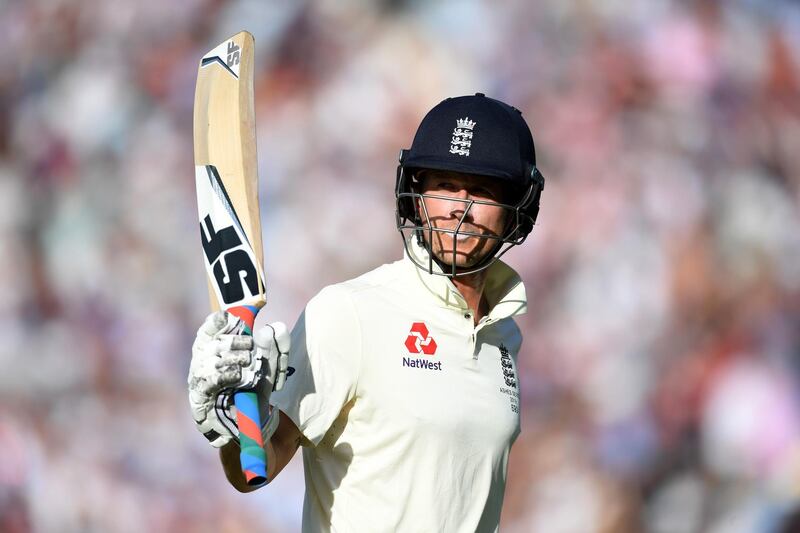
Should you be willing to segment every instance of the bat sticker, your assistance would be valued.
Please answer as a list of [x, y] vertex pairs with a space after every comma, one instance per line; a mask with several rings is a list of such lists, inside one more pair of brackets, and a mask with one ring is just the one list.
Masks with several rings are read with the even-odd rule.
[[219, 64], [237, 79], [239, 78], [240, 54], [241, 48], [232, 40], [219, 45], [203, 57], [201, 61], [201, 69], [211, 64]]
[[253, 249], [243, 229], [215, 167], [211, 165], [197, 165], [196, 170], [196, 182], [202, 244], [204, 252], [206, 268], [218, 299], [223, 308], [238, 305], [243, 305], [259, 295], [265, 281], [259, 269]]

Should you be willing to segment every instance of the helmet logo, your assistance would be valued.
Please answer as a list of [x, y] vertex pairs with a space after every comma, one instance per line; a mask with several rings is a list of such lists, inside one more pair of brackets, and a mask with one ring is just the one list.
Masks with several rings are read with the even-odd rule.
[[472, 121], [467, 117], [461, 119], [457, 119], [457, 124], [453, 131], [451, 142], [450, 153], [462, 156], [469, 156], [469, 149], [471, 146], [471, 140], [473, 136], [473, 131], [476, 122]]

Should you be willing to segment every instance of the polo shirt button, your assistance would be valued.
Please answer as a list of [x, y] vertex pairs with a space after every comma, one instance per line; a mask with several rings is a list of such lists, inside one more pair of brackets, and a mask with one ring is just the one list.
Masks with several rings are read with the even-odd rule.
[[469, 313], [465, 313], [464, 316], [464, 318], [469, 319], [471, 318], [471, 314]]

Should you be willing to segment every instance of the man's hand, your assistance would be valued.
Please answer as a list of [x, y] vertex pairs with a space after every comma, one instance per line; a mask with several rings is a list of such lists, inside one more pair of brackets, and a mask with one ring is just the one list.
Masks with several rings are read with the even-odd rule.
[[[290, 343], [289, 331], [281, 321], [267, 325], [256, 332], [255, 338], [243, 334], [243, 324], [237, 317], [221, 311], [209, 315], [198, 331], [192, 350], [192, 359], [188, 378], [190, 403], [193, 417], [199, 431], [216, 447], [221, 447], [238, 438], [232, 395], [238, 390], [257, 390], [262, 407], [266, 410], [271, 392], [282, 388], [285, 379]], [[276, 428], [277, 416], [263, 427], [265, 442]], [[262, 420], [268, 421], [268, 413], [264, 412]]]

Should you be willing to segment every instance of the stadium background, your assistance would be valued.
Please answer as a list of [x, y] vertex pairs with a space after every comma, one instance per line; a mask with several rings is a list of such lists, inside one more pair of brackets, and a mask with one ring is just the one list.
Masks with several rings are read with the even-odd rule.
[[508, 532], [797, 532], [800, 487], [800, 7], [789, 1], [412, 1], [8, 1], [0, 2], [0, 363], [0, 531], [297, 531], [302, 503], [302, 468], [296, 460], [273, 485], [245, 497], [227, 486], [213, 452], [192, 427], [185, 392], [190, 343], [207, 310], [194, 198], [191, 115], [197, 60], [212, 45], [244, 27], [256, 35], [258, 142], [271, 318], [293, 323], [306, 301], [322, 287], [400, 257], [401, 244], [394, 228], [392, 188], [398, 149], [407, 147], [424, 112], [446, 96], [482, 92], [521, 107], [534, 132], [540, 166], [548, 179], [539, 223], [525, 246], [506, 256], [527, 283], [531, 311], [519, 321], [526, 339], [520, 358], [523, 431], [512, 452], [502, 530]]

